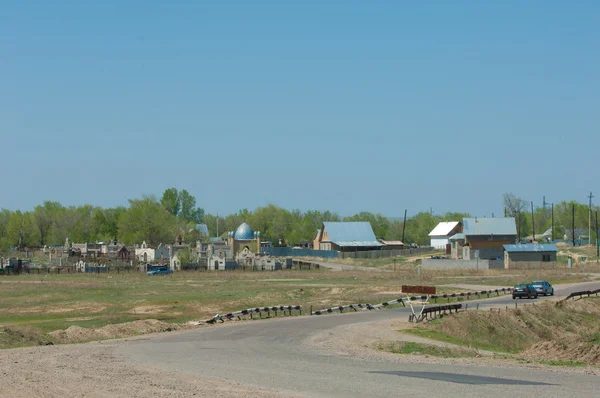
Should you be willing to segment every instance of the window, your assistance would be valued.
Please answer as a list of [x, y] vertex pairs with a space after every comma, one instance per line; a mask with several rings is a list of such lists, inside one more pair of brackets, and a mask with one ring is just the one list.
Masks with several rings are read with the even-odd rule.
[[551, 256], [549, 255], [542, 255], [542, 261], [545, 262], [550, 262], [551, 260]]

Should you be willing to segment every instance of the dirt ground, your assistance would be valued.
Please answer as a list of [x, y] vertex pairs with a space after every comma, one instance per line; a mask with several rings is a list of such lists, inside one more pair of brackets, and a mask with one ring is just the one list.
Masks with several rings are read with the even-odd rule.
[[370, 360], [385, 360], [404, 364], [411, 363], [448, 364], [469, 364], [481, 366], [508, 367], [519, 367], [533, 369], [541, 369], [545, 371], [568, 372], [600, 375], [600, 369], [587, 367], [580, 368], [572, 367], [550, 366], [534, 363], [529, 363], [505, 356], [494, 356], [492, 352], [479, 351], [477, 356], [461, 358], [444, 358], [427, 355], [415, 355], [397, 354], [381, 351], [377, 349], [380, 344], [401, 341], [414, 342], [452, 348], [454, 344], [442, 343], [397, 332], [415, 326], [405, 321], [381, 321], [346, 325], [314, 335], [303, 343], [307, 346], [320, 351], [328, 351], [341, 356], [366, 358]]
[[[0, 397], [24, 398], [37, 397], [57, 398], [72, 397], [100, 397], [104, 398], [115, 397], [216, 397], [220, 398], [239, 397], [252, 398], [256, 397], [275, 398], [291, 397], [291, 395], [247, 387], [238, 383], [232, 384], [211, 379], [184, 376], [179, 374], [165, 374], [154, 369], [132, 365], [116, 354], [117, 348], [127, 340], [114, 340], [102, 342], [73, 345], [34, 347], [20, 349], [4, 350], [0, 352]], [[149, 337], [137, 337], [141, 339]]]
[[192, 327], [191, 325], [179, 324], [173, 324], [153, 319], [147, 319], [124, 323], [107, 325], [100, 328], [92, 329], [84, 328], [77, 326], [72, 326], [64, 330], [60, 330], [49, 333], [58, 343], [75, 343], [96, 340], [100, 340], [122, 338], [137, 335], [162, 332], [168, 332], [176, 330], [188, 329]]

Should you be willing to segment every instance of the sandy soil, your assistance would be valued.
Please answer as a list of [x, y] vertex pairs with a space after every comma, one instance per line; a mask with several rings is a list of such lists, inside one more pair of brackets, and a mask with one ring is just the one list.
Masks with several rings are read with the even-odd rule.
[[[222, 398], [237, 397], [253, 397], [280, 398], [291, 396], [276, 392], [246, 387], [237, 383], [230, 384], [217, 380], [185, 376], [180, 374], [166, 374], [147, 367], [142, 368], [130, 364], [116, 354], [116, 349], [128, 340], [109, 341], [76, 345], [46, 346], [0, 351], [0, 397], [26, 398], [35, 397], [100, 397], [104, 398], [113, 397], [216, 397]], [[149, 337], [139, 337], [144, 340]]]
[[458, 349], [459, 346], [418, 337], [397, 332], [413, 326], [406, 321], [387, 320], [381, 321], [346, 325], [316, 334], [304, 342], [306, 346], [321, 351], [327, 351], [341, 356], [360, 357], [371, 360], [391, 361], [401, 363], [459, 364], [463, 365], [467, 364], [481, 366], [512, 367], [519, 367], [533, 369], [541, 369], [545, 371], [568, 372], [600, 375], [600, 369], [589, 367], [579, 368], [569, 367], [551, 366], [522, 362], [504, 356], [496, 357], [493, 353], [485, 351], [477, 351], [478, 356], [473, 358], [443, 358], [426, 355], [405, 355], [379, 351], [376, 347], [380, 343], [384, 342], [407, 341]]

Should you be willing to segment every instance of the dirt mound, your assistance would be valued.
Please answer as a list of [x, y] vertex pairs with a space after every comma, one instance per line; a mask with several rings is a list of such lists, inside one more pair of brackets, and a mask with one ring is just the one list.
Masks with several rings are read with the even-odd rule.
[[92, 329], [84, 328], [77, 326], [71, 326], [65, 330], [56, 331], [49, 333], [58, 343], [71, 343], [118, 338], [151, 333], [164, 332], [188, 328], [188, 326], [177, 324], [172, 324], [153, 319], [149, 319], [117, 324], [110, 324], [100, 328]]
[[424, 335], [433, 337], [441, 335], [461, 344], [486, 350], [522, 355], [527, 358], [534, 358], [538, 360], [574, 361], [598, 365], [600, 338], [600, 299], [585, 299], [558, 304], [551, 302], [547, 302], [524, 306], [519, 305], [518, 309], [510, 308], [491, 311], [465, 311], [422, 326]]
[[580, 362], [595, 365], [600, 365], [600, 345], [592, 342], [581, 339], [568, 338], [561, 341], [548, 341], [537, 343], [532, 346], [520, 355], [521, 358], [547, 361], [565, 361]]
[[19, 327], [8, 326], [4, 327], [0, 327], [0, 348], [8, 348], [33, 345], [42, 345], [49, 344], [48, 336], [44, 336], [40, 331], [30, 327]]

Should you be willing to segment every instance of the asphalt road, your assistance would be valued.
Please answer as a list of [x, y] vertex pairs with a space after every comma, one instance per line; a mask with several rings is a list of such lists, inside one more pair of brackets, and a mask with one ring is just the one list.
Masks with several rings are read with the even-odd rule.
[[[396, 318], [407, 319], [409, 308], [396, 308], [387, 310], [346, 314], [302, 317], [251, 322], [201, 329], [174, 335], [162, 335], [146, 341], [133, 342], [122, 347], [120, 352], [132, 362], [171, 372], [180, 372], [200, 377], [206, 377], [313, 397], [381, 397], [404, 396], [426, 397], [445, 396], [469, 396], [476, 397], [488, 395], [529, 397], [600, 396], [600, 380], [598, 376], [575, 373], [565, 373], [524, 368], [499, 367], [452, 364], [399, 363], [373, 358], [350, 358], [317, 351], [300, 343], [315, 333], [349, 324]], [[600, 281], [576, 286], [556, 287], [556, 297], [565, 296], [574, 291], [600, 288]], [[480, 308], [514, 305], [511, 295], [480, 301]], [[477, 301], [470, 301], [469, 306], [476, 305]], [[540, 297], [537, 301], [552, 299]]]

